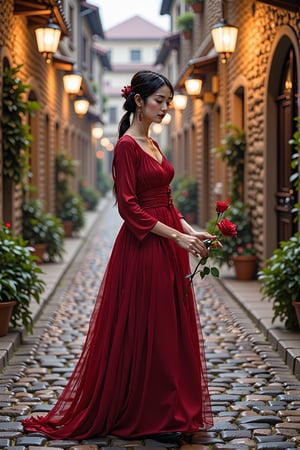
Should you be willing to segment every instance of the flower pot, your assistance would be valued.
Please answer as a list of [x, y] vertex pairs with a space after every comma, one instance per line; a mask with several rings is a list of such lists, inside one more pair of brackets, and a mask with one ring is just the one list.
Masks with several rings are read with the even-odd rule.
[[240, 255], [242, 256], [231, 256], [230, 258], [233, 263], [237, 279], [245, 281], [253, 279], [256, 272], [256, 264], [257, 258], [255, 255], [251, 256], [244, 256]]
[[73, 233], [73, 230], [74, 226], [72, 221], [66, 220], [64, 222], [63, 220], [64, 234], [66, 238], [68, 238], [72, 237]]
[[47, 247], [47, 244], [43, 243], [38, 243], [40, 244], [34, 244], [30, 246], [34, 249], [31, 252], [33, 256], [34, 254], [37, 258], [35, 262], [38, 264], [42, 264], [44, 260], [44, 255], [46, 251]]
[[203, 2], [201, 3], [193, 3], [192, 2], [191, 7], [194, 13], [202, 13], [204, 8], [204, 4]]
[[190, 30], [185, 30], [187, 31], [182, 31], [182, 32], [184, 39], [189, 40], [193, 39], [192, 38], [192, 31]]
[[295, 301], [291, 303], [293, 304], [296, 314], [299, 328], [300, 328], [300, 301]]
[[11, 301], [7, 302], [0, 302], [0, 337], [6, 336], [8, 334], [8, 330], [11, 317], [14, 305], [18, 302], [15, 301]]

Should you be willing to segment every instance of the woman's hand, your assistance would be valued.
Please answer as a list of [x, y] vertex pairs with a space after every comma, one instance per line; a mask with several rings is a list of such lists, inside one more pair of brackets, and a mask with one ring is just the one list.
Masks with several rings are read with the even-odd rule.
[[[194, 228], [184, 220], [181, 220], [184, 232], [192, 236], [194, 236], [201, 240], [201, 241], [213, 241], [213, 245], [221, 248], [222, 246], [221, 242], [219, 241], [218, 240], [216, 235], [213, 235], [205, 231], [201, 231], [201, 232], [194, 230]], [[206, 246], [209, 251], [209, 247], [206, 242]]]
[[[195, 256], [199, 256], [204, 257], [208, 256], [208, 250], [204, 242], [202, 241], [206, 239], [206, 237], [205, 237], [201, 240], [200, 237], [196, 235], [187, 234], [183, 233], [176, 233], [176, 235], [174, 235], [174, 239], [177, 244], [181, 247], [189, 251], [189, 252]], [[203, 233], [209, 235], [210, 237], [209, 233]]]

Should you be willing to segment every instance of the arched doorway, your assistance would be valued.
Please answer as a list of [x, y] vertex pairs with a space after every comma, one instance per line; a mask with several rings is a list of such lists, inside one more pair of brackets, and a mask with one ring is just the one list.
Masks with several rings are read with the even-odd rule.
[[292, 185], [289, 179], [291, 174], [291, 156], [294, 150], [289, 143], [296, 125], [294, 118], [299, 115], [299, 108], [297, 101], [298, 74], [300, 73], [300, 56], [297, 38], [289, 26], [283, 26], [275, 40], [267, 76], [265, 131], [264, 143], [265, 147], [264, 158], [264, 219], [263, 223], [264, 231], [264, 245], [263, 258], [269, 257], [278, 246], [280, 241], [289, 239], [296, 229], [291, 212], [292, 206], [298, 199], [291, 192]]
[[276, 100], [277, 104], [277, 120], [278, 124], [277, 131], [278, 135], [277, 140], [277, 187], [275, 195], [276, 201], [275, 207], [277, 223], [277, 242], [289, 239], [296, 231], [296, 225], [293, 220], [292, 209], [295, 202], [295, 196], [290, 179], [292, 173], [291, 164], [291, 158], [293, 150], [289, 142], [295, 130], [295, 121], [293, 120], [297, 115], [297, 88], [298, 84], [295, 57], [295, 52], [291, 44], [287, 52], [285, 61], [282, 69], [279, 92]]

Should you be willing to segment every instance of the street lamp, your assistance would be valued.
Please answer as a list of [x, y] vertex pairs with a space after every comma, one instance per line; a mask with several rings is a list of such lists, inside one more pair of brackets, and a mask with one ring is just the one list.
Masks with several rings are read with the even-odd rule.
[[53, 18], [49, 18], [48, 23], [44, 26], [39, 27], [35, 29], [35, 33], [37, 42], [38, 50], [44, 57], [47, 63], [51, 63], [52, 56], [57, 50], [61, 34], [61, 30], [59, 26], [53, 22]]

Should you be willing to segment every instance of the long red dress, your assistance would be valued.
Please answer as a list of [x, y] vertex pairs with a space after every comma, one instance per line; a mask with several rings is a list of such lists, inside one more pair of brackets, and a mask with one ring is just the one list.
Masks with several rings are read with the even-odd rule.
[[158, 220], [178, 230], [182, 230], [179, 213], [173, 205], [169, 186], [174, 174], [173, 168], [164, 156], [161, 164], [142, 150], [133, 138], [125, 135], [119, 141], [114, 151], [113, 174], [116, 182], [119, 213], [124, 220], [115, 242], [97, 298], [85, 344], [80, 358], [68, 383], [52, 410], [44, 417], [33, 417], [23, 420], [25, 430], [41, 432], [54, 439], [71, 438], [80, 440], [95, 436], [105, 436], [110, 434], [125, 438], [131, 438], [166, 432], [191, 432], [212, 427], [212, 421], [205, 362], [204, 348], [193, 290], [191, 287], [185, 297], [187, 281], [185, 277], [190, 271], [188, 253], [171, 240], [161, 237], [150, 232]]

